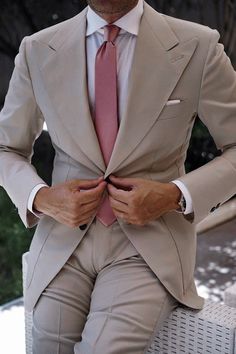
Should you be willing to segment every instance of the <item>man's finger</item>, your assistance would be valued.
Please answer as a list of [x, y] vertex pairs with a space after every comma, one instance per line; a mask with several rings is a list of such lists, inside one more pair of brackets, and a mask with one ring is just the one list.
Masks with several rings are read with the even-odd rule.
[[109, 197], [110, 204], [112, 208], [113, 209], [114, 209], [121, 212], [128, 214], [128, 205], [122, 202], [116, 200], [110, 196]]
[[116, 217], [117, 217], [128, 223], [129, 221], [128, 216], [124, 213], [120, 211], [116, 210], [113, 210], [114, 213]]
[[79, 180], [73, 180], [69, 182], [71, 188], [76, 190], [83, 189], [85, 190], [94, 188], [100, 184], [103, 180], [103, 177], [100, 177], [94, 180], [83, 180], [77, 179]]
[[115, 199], [126, 204], [128, 204], [128, 201], [130, 197], [130, 192], [125, 191], [121, 189], [118, 189], [114, 186], [110, 184], [109, 183], [107, 187], [108, 189], [109, 195], [110, 195]]
[[97, 208], [98, 208], [99, 204], [98, 201], [96, 201], [83, 205], [83, 208], [80, 214], [82, 217], [85, 214], [89, 213], [91, 214], [95, 213]]
[[92, 189], [81, 191], [79, 196], [81, 204], [86, 204], [89, 202], [91, 202], [99, 199], [104, 191], [107, 184], [106, 182], [101, 182], [99, 185]]
[[110, 181], [115, 185], [122, 186], [126, 188], [130, 188], [131, 189], [138, 184], [139, 180], [136, 178], [122, 178], [111, 175], [112, 176], [109, 176]]

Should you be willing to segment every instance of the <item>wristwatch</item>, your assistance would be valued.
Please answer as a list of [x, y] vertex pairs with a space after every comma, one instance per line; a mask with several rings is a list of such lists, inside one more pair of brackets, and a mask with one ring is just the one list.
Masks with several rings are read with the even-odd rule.
[[181, 197], [179, 203], [178, 201], [179, 208], [176, 210], [182, 213], [184, 213], [186, 209], [186, 201], [183, 194], [181, 194]]

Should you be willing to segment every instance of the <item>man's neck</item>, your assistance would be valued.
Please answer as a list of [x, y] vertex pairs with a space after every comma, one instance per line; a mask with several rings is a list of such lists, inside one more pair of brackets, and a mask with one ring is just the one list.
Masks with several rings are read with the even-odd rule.
[[115, 14], [108, 14], [100, 13], [95, 11], [97, 15], [104, 19], [106, 22], [110, 24], [115, 22], [127, 14], [130, 10], [129, 11]]

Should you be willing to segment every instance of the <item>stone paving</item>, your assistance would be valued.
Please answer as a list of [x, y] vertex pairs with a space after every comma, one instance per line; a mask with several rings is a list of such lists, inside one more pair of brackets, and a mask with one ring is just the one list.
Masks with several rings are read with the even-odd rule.
[[224, 290], [236, 282], [236, 219], [233, 220], [199, 235], [198, 236], [197, 264], [195, 276], [198, 289], [204, 297], [217, 301], [223, 301], [223, 294]]

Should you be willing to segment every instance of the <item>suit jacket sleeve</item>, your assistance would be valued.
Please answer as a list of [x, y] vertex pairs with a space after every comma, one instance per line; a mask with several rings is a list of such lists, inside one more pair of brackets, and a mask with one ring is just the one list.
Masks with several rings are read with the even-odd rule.
[[19, 214], [25, 226], [30, 227], [34, 226], [38, 221], [37, 217], [27, 210], [27, 203], [30, 193], [35, 185], [45, 182], [37, 175], [36, 169], [31, 165], [31, 159], [33, 152], [33, 148], [34, 142], [42, 131], [43, 125], [43, 118], [35, 99], [27, 63], [26, 53], [27, 37], [22, 42], [19, 52], [15, 60], [15, 68], [10, 83], [8, 93], [6, 97], [5, 104], [0, 114], [0, 185], [4, 187], [11, 199], [18, 209]]
[[215, 208], [236, 194], [236, 73], [233, 68], [229, 59], [225, 53], [223, 45], [218, 43], [219, 35], [217, 31], [212, 31], [209, 43], [209, 47], [202, 76], [202, 81], [199, 96], [199, 102], [198, 113], [200, 118], [208, 128], [210, 133], [213, 137], [218, 149], [222, 150], [222, 155], [216, 158], [209, 163], [193, 171], [178, 179], [184, 183], [192, 196], [194, 215], [193, 221], [197, 223], [207, 216]]

